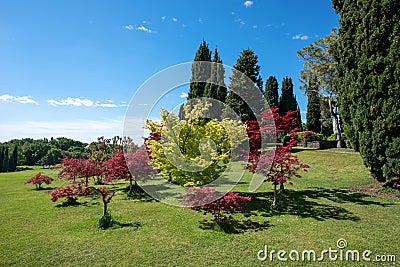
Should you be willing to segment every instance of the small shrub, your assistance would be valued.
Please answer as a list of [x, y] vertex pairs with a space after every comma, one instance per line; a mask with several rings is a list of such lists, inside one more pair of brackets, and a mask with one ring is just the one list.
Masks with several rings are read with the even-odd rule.
[[191, 209], [199, 211], [204, 211], [204, 215], [208, 214], [208, 213], [213, 215], [213, 220], [220, 225], [233, 219], [231, 214], [237, 210], [243, 209], [243, 203], [246, 202], [251, 201], [251, 198], [242, 196], [238, 193], [228, 192], [216, 192], [216, 188], [204, 187], [193, 187], [188, 189], [186, 193], [183, 197], [183, 203], [186, 205], [191, 207]]
[[72, 184], [65, 187], [59, 188], [55, 188], [47, 192], [51, 195], [51, 200], [52, 202], [56, 202], [59, 198], [63, 198], [65, 199], [65, 203], [69, 204], [73, 204], [76, 203], [77, 197], [79, 196], [92, 194], [92, 192], [83, 187], [83, 183], [81, 182], [73, 182]]
[[35, 176], [31, 178], [24, 182], [24, 184], [32, 184], [36, 186], [36, 189], [40, 189], [42, 184], [44, 183], [48, 185], [49, 184], [53, 181], [54, 181], [54, 179], [50, 177], [41, 175], [43, 174], [40, 173], [42, 172], [38, 172]]
[[108, 212], [100, 218], [98, 222], [99, 229], [100, 228], [104, 230], [108, 228], [113, 226], [114, 222], [110, 213]]

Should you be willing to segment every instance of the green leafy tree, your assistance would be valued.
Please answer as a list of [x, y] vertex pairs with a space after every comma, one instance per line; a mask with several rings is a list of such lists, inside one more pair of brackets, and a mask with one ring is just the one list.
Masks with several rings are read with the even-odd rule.
[[278, 85], [278, 82], [275, 76], [270, 76], [267, 80], [265, 84], [265, 86], [264, 97], [270, 107], [280, 106], [279, 105]]
[[319, 93], [323, 99], [328, 104], [331, 117], [334, 122], [334, 126], [337, 137], [337, 147], [342, 147], [343, 145], [341, 132], [339, 112], [337, 102], [337, 92], [333, 83], [336, 71], [336, 64], [332, 54], [332, 45], [338, 39], [335, 27], [331, 32], [331, 34], [323, 38], [317, 40], [310, 45], [303, 48], [297, 52], [297, 55], [302, 58], [304, 62], [300, 80], [303, 84], [302, 88], [308, 95], [308, 85], [311, 79], [315, 79], [317, 87], [312, 89]]
[[307, 122], [306, 123], [306, 127], [307, 129], [316, 133], [320, 133], [321, 131], [321, 103], [320, 96], [317, 90], [316, 91], [317, 87], [315, 80], [310, 80], [309, 83], [307, 92], [308, 100], [306, 118]]
[[359, 150], [366, 166], [370, 168], [372, 175], [379, 181], [386, 181], [400, 176], [400, 89], [400, 1], [396, 0], [380, 1], [376, 0], [364, 1], [334, 0], [333, 5], [340, 14], [340, 27], [337, 41], [334, 45], [334, 58], [337, 63], [337, 78], [334, 83], [338, 90], [339, 102], [346, 136], [354, 148]]
[[[206, 82], [198, 82], [199, 80], [203, 81], [207, 81], [210, 77], [211, 73], [211, 70], [208, 65], [200, 64], [192, 64], [192, 76], [190, 84], [190, 88], [188, 94], [188, 100], [204, 96], [205, 86], [206, 88]], [[207, 43], [203, 39], [203, 41], [197, 51], [195, 56], [194, 61], [211, 61], [211, 52], [209, 48]]]
[[[247, 120], [255, 120], [255, 113], [260, 114], [263, 108], [263, 99], [253, 99], [256, 97], [248, 90], [249, 86], [255, 86], [262, 94], [262, 79], [260, 75], [260, 67], [258, 64], [258, 56], [250, 49], [243, 50], [234, 67], [235, 70], [230, 78], [231, 83], [229, 87], [230, 91], [228, 95], [226, 100], [226, 104], [234, 110], [240, 117], [243, 122]], [[246, 103], [235, 91], [246, 96], [246, 98], [251, 100]], [[247, 81], [243, 76], [243, 74], [249, 78], [254, 83], [251, 85], [249, 85]], [[251, 107], [248, 104], [250, 102], [255, 106]], [[254, 113], [252, 110], [253, 107]]]
[[198, 101], [190, 107], [185, 104], [185, 119], [181, 120], [178, 116], [166, 110], [162, 109], [160, 114], [161, 122], [157, 122], [149, 120], [146, 123], [146, 129], [150, 130], [152, 136], [160, 136], [161, 138], [154, 139], [150, 138], [146, 140], [146, 146], [150, 153], [152, 166], [159, 171], [159, 174], [169, 181], [184, 186], [199, 186], [207, 184], [215, 180], [225, 169], [230, 160], [231, 151], [245, 140], [246, 134], [246, 127], [239, 121], [235, 121], [228, 119], [224, 119], [220, 122], [216, 120], [212, 120], [204, 121], [203, 119], [211, 104]]

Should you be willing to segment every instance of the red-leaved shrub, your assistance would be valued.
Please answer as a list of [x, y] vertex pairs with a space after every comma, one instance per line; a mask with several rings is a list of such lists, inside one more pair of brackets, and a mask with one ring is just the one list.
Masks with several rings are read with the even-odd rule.
[[48, 185], [49, 184], [53, 181], [54, 181], [54, 179], [50, 177], [42, 175], [41, 171], [40, 173], [39, 171], [35, 176], [31, 178], [24, 182], [24, 184], [32, 184], [36, 186], [36, 189], [40, 189], [43, 183]]
[[240, 194], [231, 192], [217, 192], [215, 187], [191, 187], [183, 196], [183, 204], [191, 207], [191, 209], [199, 211], [204, 211], [204, 215], [208, 214], [212, 214], [214, 217], [214, 221], [218, 223], [222, 223], [228, 220], [232, 220], [232, 213], [239, 209], [243, 209], [243, 203], [246, 202], [251, 201], [251, 198], [242, 196]]

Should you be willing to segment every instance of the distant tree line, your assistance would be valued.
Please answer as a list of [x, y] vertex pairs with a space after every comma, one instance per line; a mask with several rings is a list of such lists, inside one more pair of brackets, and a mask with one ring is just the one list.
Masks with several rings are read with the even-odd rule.
[[[88, 144], [64, 137], [57, 138], [50, 138], [50, 140], [46, 138], [35, 140], [31, 138], [16, 139], [0, 144], [4, 151], [0, 153], [0, 158], [3, 154], [3, 159], [2, 170], [13, 171], [15, 170], [16, 166], [31, 166], [35, 165], [50, 166], [60, 163], [63, 158], [68, 157], [81, 158], [86, 156], [86, 148]], [[7, 163], [6, 160], [11, 160], [12, 164]], [[10, 167], [4, 168], [7, 164], [12, 166]]]

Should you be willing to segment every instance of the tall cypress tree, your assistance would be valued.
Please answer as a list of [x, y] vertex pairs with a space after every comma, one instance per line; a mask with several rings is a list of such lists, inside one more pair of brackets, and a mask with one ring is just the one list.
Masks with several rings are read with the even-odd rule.
[[320, 97], [317, 86], [314, 80], [310, 80], [309, 83], [307, 90], [308, 103], [307, 106], [306, 121], [307, 119], [306, 126], [307, 130], [310, 130], [320, 134], [321, 130], [321, 102]]
[[278, 85], [278, 82], [275, 76], [270, 76], [267, 80], [265, 84], [265, 86], [264, 97], [270, 108], [271, 107], [278, 107], [279, 105]]
[[3, 172], [8, 172], [9, 168], [9, 148], [7, 147], [5, 147], [4, 152], [3, 165], [2, 170], [3, 168]]
[[219, 55], [217, 48], [216, 48], [214, 52], [213, 61], [211, 62], [218, 63], [220, 64], [213, 64], [211, 68], [211, 76], [208, 83], [206, 85], [204, 93], [204, 97], [206, 97], [218, 100], [224, 103], [225, 103], [227, 95], [227, 91], [226, 86], [224, 82], [225, 76], [225, 71], [222, 64], [222, 61]]
[[4, 154], [4, 147], [2, 146], [0, 146], [0, 172], [3, 172], [3, 168]]
[[379, 181], [385, 181], [400, 176], [400, 89], [400, 4], [399, 0], [373, 0], [365, 1], [333, 0], [333, 5], [340, 14], [338, 39], [334, 46], [334, 58], [337, 63], [337, 71], [335, 83], [338, 92], [340, 108], [346, 135], [354, 148], [359, 150], [366, 166], [370, 168], [371, 174]]
[[297, 110], [297, 102], [294, 95], [293, 90], [293, 85], [292, 80], [290, 77], [286, 77], [283, 79], [282, 86], [282, 90], [279, 102], [279, 110], [281, 115], [283, 115], [288, 111]]
[[[260, 66], [258, 64], [258, 56], [250, 49], [244, 49], [241, 53], [234, 67], [234, 69], [240, 72], [234, 71], [230, 78], [231, 82], [229, 88], [230, 90], [225, 103], [234, 110], [236, 114], [238, 114], [243, 122], [247, 120], [251, 120], [255, 119], [256, 114], [261, 112], [263, 108], [262, 89], [262, 79], [259, 74], [260, 70]], [[251, 93], [248, 86], [254, 86], [260, 91], [260, 95], [255, 95]], [[247, 103], [238, 95], [234, 91], [239, 92], [244, 95], [249, 99], [251, 103]], [[243, 78], [243, 74], [250, 78], [252, 83], [251, 85]], [[254, 105], [251, 107], [247, 104]], [[253, 108], [254, 112], [250, 109]]]
[[203, 97], [205, 88], [206, 86], [206, 82], [196, 82], [199, 80], [206, 81], [210, 78], [211, 72], [210, 66], [202, 64], [195, 64], [196, 61], [211, 61], [211, 52], [209, 48], [207, 43], [203, 39], [203, 41], [199, 47], [194, 58], [194, 63], [192, 66], [192, 76], [190, 84], [190, 88], [188, 94], [188, 100], [200, 97]]
[[13, 172], [16, 170], [17, 164], [17, 148], [18, 150], [17, 146], [15, 146], [12, 153], [10, 157], [9, 163], [9, 167], [8, 171]]
[[282, 91], [281, 95], [279, 99], [279, 113], [282, 115], [289, 111], [298, 110], [297, 118], [298, 120], [298, 128], [301, 129], [302, 122], [301, 121], [301, 116], [299, 107], [295, 96], [293, 92], [293, 85], [292, 80], [290, 77], [286, 77], [283, 79], [282, 86]]

